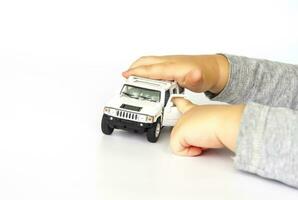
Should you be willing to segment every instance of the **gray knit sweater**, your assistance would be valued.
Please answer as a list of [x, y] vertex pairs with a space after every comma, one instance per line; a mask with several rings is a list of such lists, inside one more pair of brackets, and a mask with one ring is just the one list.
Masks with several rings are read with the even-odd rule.
[[227, 84], [221, 93], [214, 97], [207, 93], [206, 94], [211, 100], [220, 101], [232, 104], [245, 103], [246, 105], [242, 118], [236, 149], [235, 166], [238, 169], [257, 174], [264, 177], [280, 181], [294, 187], [298, 187], [298, 65], [294, 65], [270, 61], [230, 55], [224, 55], [228, 58], [230, 65], [230, 76]]

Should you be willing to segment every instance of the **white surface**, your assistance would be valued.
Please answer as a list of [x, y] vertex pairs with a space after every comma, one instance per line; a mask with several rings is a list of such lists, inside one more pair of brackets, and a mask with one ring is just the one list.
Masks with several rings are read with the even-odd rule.
[[[178, 157], [172, 154], [168, 146], [169, 138], [169, 130], [165, 130], [157, 144], [149, 144], [143, 136], [120, 131], [110, 136], [102, 136], [100, 129], [100, 117], [103, 105], [117, 92], [121, 83], [120, 73], [138, 56], [152, 54], [191, 54], [225, 52], [267, 58], [287, 62], [298, 63], [297, 53], [298, 49], [296, 20], [298, 16], [296, 1], [192, 1], [89, 1], [69, 1], [65, 0], [41, 1], [34, 0], [22, 1], [0, 1], [0, 199], [6, 200], [15, 199], [100, 199], [104, 200], [115, 199], [257, 199], [297, 199], [297, 190], [278, 183], [234, 170], [230, 152], [221, 151], [209, 151], [203, 156], [195, 158]], [[198, 97], [197, 102], [206, 102], [206, 98]]]

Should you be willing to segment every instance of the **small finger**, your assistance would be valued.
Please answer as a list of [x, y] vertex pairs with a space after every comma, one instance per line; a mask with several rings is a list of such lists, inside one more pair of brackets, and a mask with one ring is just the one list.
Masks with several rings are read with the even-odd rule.
[[195, 106], [197, 106], [190, 101], [182, 97], [173, 97], [172, 102], [173, 100], [173, 102], [181, 113], [185, 113], [186, 112]]
[[174, 129], [171, 134], [171, 136], [170, 145], [173, 152], [174, 153], [177, 155], [184, 156], [198, 156], [202, 154], [203, 153], [203, 149], [200, 147], [198, 147], [187, 144], [183, 138], [179, 138], [180, 133], [175, 133]]
[[203, 152], [202, 148], [194, 146], [190, 146], [185, 148], [181, 151], [177, 152], [174, 152], [178, 155], [185, 156], [198, 156], [202, 154]]
[[130, 76], [136, 76], [153, 79], [170, 80], [174, 80], [174, 75], [175, 73], [172, 67], [167, 63], [156, 63], [158, 64], [147, 65], [131, 68], [121, 74], [126, 78], [127, 78]]
[[160, 63], [161, 61], [160, 56], [143, 56], [141, 57], [132, 63], [129, 68], [132, 68], [140, 66], [148, 65], [157, 64], [155, 63]]

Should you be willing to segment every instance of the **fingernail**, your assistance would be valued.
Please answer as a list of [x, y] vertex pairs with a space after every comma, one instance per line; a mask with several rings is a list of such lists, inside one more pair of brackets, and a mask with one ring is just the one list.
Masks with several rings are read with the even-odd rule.
[[122, 71], [122, 75], [126, 77], [127, 75], [128, 77], [128, 70], [127, 70], [123, 72]]

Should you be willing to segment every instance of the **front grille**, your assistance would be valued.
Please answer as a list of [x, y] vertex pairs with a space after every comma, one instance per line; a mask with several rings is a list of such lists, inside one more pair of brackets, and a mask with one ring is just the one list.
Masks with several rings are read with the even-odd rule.
[[116, 116], [121, 118], [133, 120], [137, 120], [138, 119], [138, 115], [134, 113], [129, 112], [120, 110], [117, 110], [116, 115]]

